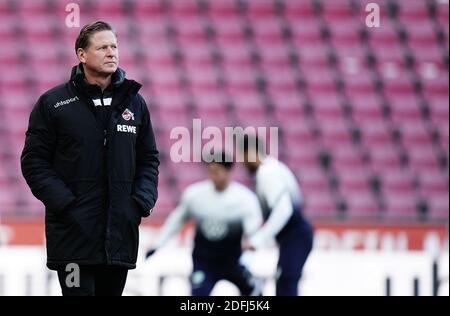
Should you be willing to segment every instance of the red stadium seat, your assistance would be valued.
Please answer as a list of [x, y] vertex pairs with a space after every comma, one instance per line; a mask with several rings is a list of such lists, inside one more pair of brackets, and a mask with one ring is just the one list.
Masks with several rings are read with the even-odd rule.
[[313, 191], [309, 192], [305, 191], [305, 204], [304, 211], [307, 216], [316, 217], [320, 218], [321, 217], [331, 217], [331, 218], [335, 216], [336, 205], [334, 200], [328, 191], [321, 192]]
[[384, 172], [380, 173], [382, 181], [382, 191], [388, 194], [412, 194], [413, 192], [412, 178], [409, 171], [398, 168], [399, 169]]
[[415, 196], [411, 194], [395, 194], [387, 193], [385, 196], [387, 216], [393, 218], [403, 218], [416, 219], [418, 214], [417, 211], [417, 202]]
[[372, 194], [368, 192], [359, 193], [349, 194], [346, 196], [347, 206], [347, 211], [346, 215], [350, 217], [357, 218], [366, 217], [371, 218], [375, 218], [379, 216], [379, 208]]

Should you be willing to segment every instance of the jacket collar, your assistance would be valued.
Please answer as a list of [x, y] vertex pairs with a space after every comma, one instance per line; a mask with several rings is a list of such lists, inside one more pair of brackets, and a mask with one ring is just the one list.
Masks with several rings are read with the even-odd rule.
[[[96, 91], [99, 89], [99, 85], [89, 84], [85, 79], [84, 68], [80, 62], [77, 66], [72, 67], [70, 80], [74, 82], [78, 86], [84, 90], [91, 91]], [[112, 76], [111, 84], [107, 89], [111, 89], [115, 90], [122, 86], [126, 81], [132, 81], [125, 78], [126, 73], [122, 68], [118, 68]], [[134, 82], [140, 86], [137, 82], [133, 81]]]
[[[129, 97], [136, 95], [142, 86], [141, 84], [133, 80], [125, 79], [125, 71], [120, 68], [113, 74], [111, 85], [107, 89], [112, 88], [115, 96], [113, 100], [113, 107], [117, 107], [121, 110], [125, 109], [125, 104], [123, 101]], [[84, 95], [85, 97], [94, 95], [101, 94], [101, 90], [99, 86], [90, 84], [86, 82], [85, 78], [82, 64], [81, 63], [78, 65], [73, 67], [71, 73], [71, 77], [70, 82], [74, 87], [76, 91], [80, 94], [80, 97]]]
[[[125, 94], [137, 94], [142, 86], [141, 84], [133, 80], [126, 79], [126, 74], [124, 70], [119, 67], [112, 76], [111, 84], [106, 90], [112, 89], [113, 91]], [[100, 86], [96, 85], [90, 84], [85, 80], [85, 76], [83, 67], [81, 63], [73, 67], [72, 67], [70, 80], [75, 87], [81, 92], [84, 92], [88, 94], [96, 94], [100, 91], [101, 94]]]

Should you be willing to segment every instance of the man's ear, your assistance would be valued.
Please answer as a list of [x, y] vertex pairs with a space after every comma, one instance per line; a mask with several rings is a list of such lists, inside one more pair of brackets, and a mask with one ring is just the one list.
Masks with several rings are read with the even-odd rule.
[[85, 56], [86, 58], [86, 53], [84, 49], [80, 48], [78, 48], [77, 52], [77, 56], [79, 60], [81, 63], [85, 63], [86, 61]]

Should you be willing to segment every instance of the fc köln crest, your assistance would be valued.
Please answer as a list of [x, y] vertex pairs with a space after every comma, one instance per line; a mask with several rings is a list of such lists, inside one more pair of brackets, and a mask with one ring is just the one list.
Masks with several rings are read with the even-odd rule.
[[130, 119], [134, 120], [134, 113], [132, 113], [129, 109], [125, 109], [125, 110], [122, 115], [123, 119], [127, 121], [131, 120]]

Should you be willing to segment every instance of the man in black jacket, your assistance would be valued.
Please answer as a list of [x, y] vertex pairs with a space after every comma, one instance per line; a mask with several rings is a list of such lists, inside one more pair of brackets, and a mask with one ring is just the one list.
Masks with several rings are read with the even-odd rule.
[[159, 158], [149, 113], [145, 101], [138, 93], [141, 85], [135, 81], [126, 79], [124, 71], [118, 68], [118, 51], [116, 35], [108, 23], [99, 21], [87, 25], [82, 28], [76, 41], [75, 48], [80, 64], [72, 69], [70, 81], [46, 92], [40, 97], [31, 114], [21, 161], [23, 174], [32, 192], [45, 206], [47, 257], [47, 268], [57, 271], [63, 295], [121, 295], [125, 284], [128, 270], [136, 267], [139, 237], [138, 227], [142, 217], [149, 216], [157, 199], [157, 190]]

